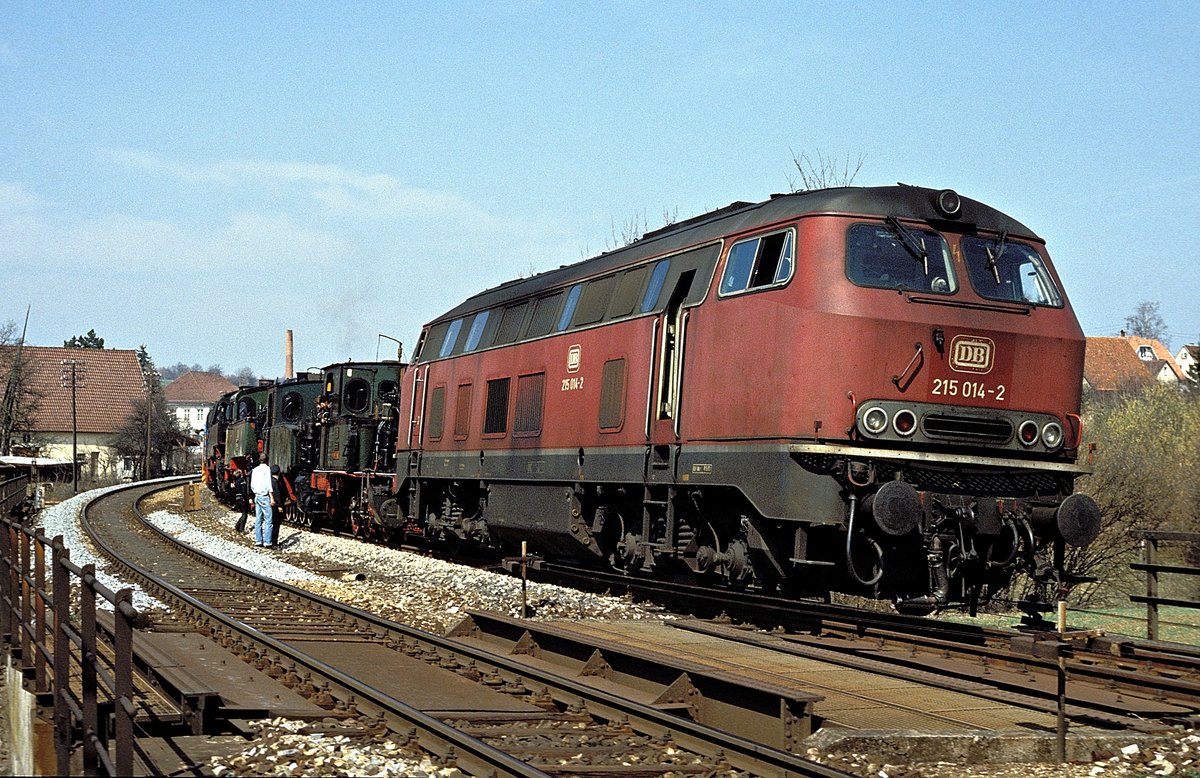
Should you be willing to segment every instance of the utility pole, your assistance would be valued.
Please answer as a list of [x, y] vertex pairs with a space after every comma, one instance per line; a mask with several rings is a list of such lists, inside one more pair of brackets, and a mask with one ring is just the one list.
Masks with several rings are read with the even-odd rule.
[[77, 389], [79, 385], [86, 377], [86, 363], [82, 360], [72, 358], [61, 360], [61, 384], [65, 389], [69, 384], [71, 391], [72, 429], [72, 479], [73, 493], [78, 495], [78, 478], [77, 403]]
[[146, 438], [143, 480], [148, 480], [151, 476], [150, 468], [151, 460], [151, 423], [153, 404], [153, 396], [152, 381], [159, 380], [159, 375], [156, 370], [143, 371], [143, 382], [146, 393]]

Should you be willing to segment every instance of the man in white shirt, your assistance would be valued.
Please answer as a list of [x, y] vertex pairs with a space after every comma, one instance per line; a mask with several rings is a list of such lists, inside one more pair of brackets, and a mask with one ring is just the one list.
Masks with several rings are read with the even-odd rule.
[[261, 462], [251, 471], [250, 486], [254, 496], [255, 514], [255, 527], [254, 532], [255, 544], [260, 547], [273, 548], [272, 540], [272, 509], [274, 502], [270, 466], [265, 462]]

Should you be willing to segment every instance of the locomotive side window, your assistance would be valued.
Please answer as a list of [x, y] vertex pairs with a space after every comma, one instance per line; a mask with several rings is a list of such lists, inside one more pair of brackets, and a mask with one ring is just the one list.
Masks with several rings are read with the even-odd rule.
[[445, 357], [451, 354], [454, 348], [462, 326], [463, 319], [459, 318], [451, 322], [447, 330], [439, 352], [439, 357]]
[[792, 230], [781, 232], [740, 241], [731, 247], [720, 286], [720, 294], [725, 295], [772, 285], [785, 283], [791, 277], [794, 261], [794, 243]]
[[605, 431], [616, 431], [623, 425], [625, 393], [625, 358], [605, 361], [601, 381], [601, 389], [599, 419], [599, 427]]
[[610, 275], [589, 282], [585, 285], [572, 321], [572, 326], [583, 326], [599, 322], [603, 317], [609, 305], [609, 301], [617, 279], [616, 275]]
[[1062, 298], [1040, 256], [1032, 247], [1022, 244], [1006, 242], [1003, 238], [996, 240], [967, 236], [962, 239], [962, 246], [972, 286], [981, 297], [992, 300], [1022, 302], [1043, 306], [1062, 307]]
[[492, 345], [502, 345], [514, 342], [517, 338], [529, 306], [529, 302], [523, 302], [509, 307], [504, 310], [499, 327]]
[[479, 344], [480, 340], [489, 317], [490, 311], [482, 311], [476, 315], [470, 328], [464, 349], [464, 352], [469, 352], [475, 350]]
[[575, 284], [568, 293], [566, 302], [558, 321], [555, 331], [558, 332], [565, 330], [570, 323], [577, 305], [580, 298], [583, 286], [582, 284]]
[[643, 296], [639, 312], [645, 313], [655, 308], [662, 291], [670, 264], [670, 260], [662, 260], [655, 265], [649, 284]]
[[365, 412], [368, 408], [371, 396], [371, 384], [363, 378], [355, 377], [346, 384], [343, 394], [343, 403], [346, 410], [356, 414]]
[[487, 381], [486, 406], [483, 433], [487, 435], [502, 435], [507, 432], [509, 399], [510, 378], [506, 377]]
[[529, 375], [518, 376], [515, 416], [513, 430], [514, 437], [526, 436], [530, 437], [539, 435], [542, 427], [543, 404], [545, 381], [545, 372]]
[[381, 400], [385, 402], [394, 403], [398, 402], [398, 384], [394, 381], [388, 380], [380, 381], [379, 388], [379, 395]]
[[428, 426], [430, 439], [436, 441], [442, 438], [444, 426], [444, 418], [446, 387], [442, 385], [433, 388], [430, 395], [430, 402], [428, 414]]
[[525, 338], [534, 338], [549, 334], [556, 320], [560, 301], [563, 295], [562, 291], [536, 300], [534, 311], [525, 334]]
[[456, 440], [465, 440], [469, 434], [470, 429], [471, 397], [472, 384], [468, 383], [458, 385], [455, 411], [454, 434]]
[[643, 266], [626, 272], [620, 277], [608, 311], [608, 318], [613, 319], [630, 315], [637, 304], [639, 295], [649, 270], [649, 266]]
[[303, 408], [303, 399], [299, 393], [293, 391], [285, 394], [281, 403], [281, 415], [284, 421], [291, 422], [295, 422], [299, 420], [302, 414]]
[[899, 232], [888, 226], [868, 224], [856, 224], [849, 227], [847, 239], [846, 272], [849, 279], [859, 286], [953, 295], [959, 287], [953, 271], [949, 249], [944, 237], [935, 232], [906, 228]]
[[237, 418], [240, 420], [250, 418], [254, 416], [256, 412], [256, 406], [254, 400], [248, 396], [238, 401], [237, 408]]

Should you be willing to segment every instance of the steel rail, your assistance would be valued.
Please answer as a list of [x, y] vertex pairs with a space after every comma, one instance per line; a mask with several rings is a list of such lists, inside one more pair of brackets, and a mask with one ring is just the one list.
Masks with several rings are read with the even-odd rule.
[[585, 570], [548, 563], [528, 566], [531, 579], [575, 586], [595, 591], [623, 591], [652, 602], [667, 603], [696, 615], [725, 616], [764, 628], [778, 627], [797, 632], [832, 633], [863, 641], [870, 639], [975, 657], [983, 661], [1011, 662], [1052, 674], [1057, 669], [1057, 652], [1061, 650], [1066, 658], [1068, 675], [1105, 685], [1113, 684], [1141, 692], [1168, 695], [1200, 707], [1200, 658], [1187, 647], [1137, 640], [1090, 636], [1081, 641], [1064, 640], [1053, 630], [1028, 631], [937, 621], [902, 614], [876, 613], [848, 606], [713, 588], [594, 570]]
[[[506, 753], [450, 726], [311, 656], [219, 612], [155, 574], [127, 561], [107, 543], [88, 517], [96, 504], [113, 494], [127, 494], [124, 490], [104, 495], [88, 504], [80, 516], [81, 527], [104, 553], [124, 568], [197, 613], [303, 667], [354, 695], [359, 700], [397, 717], [418, 731], [422, 747], [442, 758], [457, 759], [461, 769], [476, 775], [485, 775], [495, 771], [507, 775], [543, 778], [549, 774], [530, 766]], [[147, 522], [135, 504], [134, 511], [137, 518], [164, 538], [188, 552], [266, 584], [274, 584], [271, 580], [227, 565], [189, 545], [181, 543]], [[178, 484], [158, 482], [137, 498], [135, 503], [152, 493]]]
[[[625, 717], [647, 728], [669, 733], [677, 744], [705, 753], [719, 748], [734, 767], [758, 774], [775, 774], [829, 778], [848, 778], [851, 774], [778, 749], [653, 708], [592, 687], [552, 672], [538, 670], [517, 660], [391, 621], [342, 603], [237, 567], [180, 541], [146, 521], [138, 510], [137, 515], [148, 528], [186, 553], [216, 568], [259, 585], [271, 587], [372, 628], [380, 629], [494, 668], [507, 674], [544, 684], [570, 702], [584, 701], [590, 711], [607, 713], [602, 718]], [[416, 715], [410, 725], [427, 720], [438, 727], [455, 731], [448, 725], [387, 696], [326, 664], [226, 615], [217, 613], [212, 618], [229, 629], [269, 647], [275, 652], [340, 685], [358, 698], [360, 710], [364, 699], [384, 711], [391, 703], [398, 703]], [[140, 574], [204, 614], [210, 610], [205, 604], [151, 573], [139, 570]], [[520, 776], [545, 774], [518, 761]]]

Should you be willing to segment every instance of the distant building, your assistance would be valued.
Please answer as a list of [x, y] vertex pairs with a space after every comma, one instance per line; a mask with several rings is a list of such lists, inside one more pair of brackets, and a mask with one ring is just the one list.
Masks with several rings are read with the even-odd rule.
[[1084, 387], [1095, 392], [1106, 393], [1135, 390], [1151, 385], [1155, 381], [1171, 385], [1179, 385], [1187, 380], [1180, 366], [1159, 340], [1123, 335], [1116, 337], [1087, 337], [1084, 373]]
[[1183, 346], [1175, 356], [1175, 360], [1182, 372], [1189, 380], [1193, 380], [1195, 366], [1200, 362], [1200, 344], [1188, 344]]
[[219, 374], [199, 371], [188, 371], [164, 387], [163, 392], [167, 406], [175, 414], [181, 429], [186, 433], [196, 436], [204, 429], [207, 415], [211, 407], [222, 395], [239, 388]]
[[1148, 371], [1155, 379], [1161, 382], [1171, 384], [1179, 384], [1186, 381], [1186, 377], [1169, 351], [1159, 340], [1144, 338], [1136, 336], [1128, 336], [1123, 338], [1134, 350], [1138, 358], [1145, 364]]
[[1149, 385], [1153, 380], [1144, 363], [1124, 337], [1087, 337], [1084, 370], [1084, 388], [1099, 393], [1112, 393], [1137, 390]]
[[[75, 432], [82, 478], [120, 478], [132, 474], [134, 461], [118, 456], [110, 444], [112, 437], [127, 421], [146, 395], [142, 372], [134, 350], [23, 346], [23, 381], [33, 399], [35, 409], [26, 428], [13, 430], [14, 453], [42, 458], [71, 460], [72, 451], [72, 363], [75, 377]], [[7, 386], [7, 374], [0, 377], [0, 387]]]

